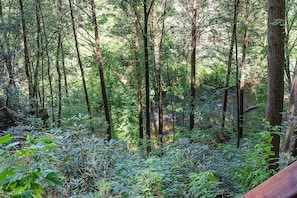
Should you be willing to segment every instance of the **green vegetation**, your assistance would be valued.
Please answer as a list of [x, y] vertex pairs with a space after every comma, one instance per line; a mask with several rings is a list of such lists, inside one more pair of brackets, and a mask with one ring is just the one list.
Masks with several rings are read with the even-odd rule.
[[[155, 150], [149, 157], [143, 154], [143, 148], [128, 152], [126, 142], [116, 141], [107, 142], [101, 138], [95, 136], [90, 129], [88, 117], [80, 115], [67, 120], [67, 124], [60, 129], [52, 129], [48, 131], [41, 131], [25, 126], [20, 126], [10, 130], [10, 135], [3, 136], [0, 140], [6, 151], [2, 150], [1, 161], [2, 167], [7, 167], [1, 173], [1, 183], [2, 194], [25, 197], [41, 197], [45, 196], [72, 197], [114, 197], [145, 197], [149, 196], [170, 197], [214, 197], [218, 195], [223, 195], [227, 197], [238, 197], [271, 176], [269, 172], [264, 170], [268, 168], [267, 157], [271, 152], [271, 147], [269, 143], [271, 140], [270, 133], [264, 131], [257, 139], [247, 140], [241, 149], [237, 149], [234, 143], [218, 144], [213, 140], [213, 135], [208, 131], [199, 130], [185, 134], [177, 135], [177, 140], [163, 147], [161, 158], [159, 154], [159, 150]], [[22, 130], [28, 131], [27, 140], [15, 141]], [[36, 134], [40, 138], [33, 138]]]
[[[297, 44], [296, 11], [297, 1], [286, 0], [286, 23], [276, 23], [286, 29], [285, 52], [286, 60], [285, 99], [283, 111], [277, 113], [284, 116], [282, 125], [272, 126], [265, 118], [268, 84], [267, 58], [268, 54], [266, 1], [243, 1], [215, 0], [195, 1], [197, 5], [197, 25], [193, 27], [194, 0], [53, 0], [20, 0], [16, 1], [0, 0], [0, 197], [32, 198], [47, 197], [101, 197], [178, 197], [201, 198], [240, 197], [276, 173], [270, 168], [274, 145], [273, 136], [280, 135], [280, 149], [284, 144], [286, 126], [295, 121], [286, 122], [287, 105]], [[243, 124], [238, 124], [239, 88], [241, 74], [244, 78]], [[280, 152], [280, 156], [276, 157], [280, 170], [297, 159], [288, 153]], [[97, 19], [100, 40], [96, 40], [94, 23]], [[196, 53], [193, 53], [191, 40], [196, 36]], [[222, 128], [223, 105], [226, 104], [225, 124]], [[194, 115], [194, 128], [190, 130], [189, 118]], [[191, 81], [192, 71], [190, 66], [195, 66], [195, 82]], [[243, 137], [238, 137], [239, 127], [243, 125]], [[153, 22], [157, 23], [157, 34], [154, 34]], [[110, 117], [110, 126], [106, 114], [106, 106]], [[194, 97], [190, 89], [191, 84], [195, 90]], [[234, 16], [237, 24], [234, 36]], [[111, 129], [111, 140], [109, 141], [108, 129]], [[250, 6], [250, 11], [246, 13], [246, 6]], [[233, 40], [238, 44], [230, 47]], [[93, 15], [92, 5], [97, 14]], [[227, 91], [229, 97], [223, 99]], [[148, 34], [144, 33], [147, 24]], [[103, 87], [107, 96], [105, 100]], [[245, 38], [245, 27], [248, 33]], [[145, 68], [147, 62], [149, 71]], [[240, 72], [245, 64], [245, 70]]]

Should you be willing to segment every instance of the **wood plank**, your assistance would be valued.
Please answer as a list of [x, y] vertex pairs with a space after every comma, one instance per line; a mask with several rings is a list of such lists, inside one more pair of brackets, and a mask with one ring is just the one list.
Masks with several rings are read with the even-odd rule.
[[292, 198], [297, 197], [297, 162], [294, 162], [294, 163], [284, 169], [261, 184], [242, 196], [242, 198]]

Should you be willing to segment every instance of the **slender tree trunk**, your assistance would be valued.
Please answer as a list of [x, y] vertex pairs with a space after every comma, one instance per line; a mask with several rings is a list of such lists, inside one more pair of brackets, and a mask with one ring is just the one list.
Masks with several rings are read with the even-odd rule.
[[286, 129], [286, 135], [284, 145], [284, 151], [290, 154], [295, 157], [296, 155], [297, 157], [297, 141], [296, 137], [297, 135], [296, 128], [296, 124], [297, 118], [296, 120], [297, 110], [297, 59], [295, 65], [293, 80], [290, 92], [289, 105], [289, 110], [288, 119], [289, 123]]
[[288, 13], [289, 9], [287, 9], [286, 13], [285, 11], [286, 23], [285, 27], [286, 32], [285, 41], [285, 64], [284, 68], [287, 79], [287, 81], [289, 89], [292, 87], [291, 82], [290, 65], [290, 58], [291, 50], [289, 48], [289, 40], [292, 26], [289, 23]]
[[239, 68], [238, 53], [238, 49], [237, 34], [235, 34], [235, 58], [236, 74], [236, 92], [237, 98], [236, 102], [237, 114], [237, 127], [236, 125], [237, 133], [237, 146], [239, 149], [240, 143], [240, 138], [241, 138], [239, 133], [240, 117], [240, 109], [239, 105], [240, 101], [240, 92], [239, 88], [240, 84], [239, 79]]
[[[51, 66], [51, 61], [49, 53], [49, 51], [48, 47], [45, 47], [45, 53], [46, 57], [47, 73], [48, 80], [50, 92], [50, 99], [51, 115], [52, 123], [55, 123], [54, 104], [53, 88], [52, 83]], [[47, 33], [46, 29], [43, 15], [42, 10], [40, 10], [41, 18], [43, 26], [43, 36], [46, 42], [50, 42], [48, 40]]]
[[58, 25], [58, 29], [57, 31], [58, 35], [58, 39], [56, 57], [56, 67], [58, 78], [58, 118], [57, 122], [59, 128], [61, 124], [62, 100], [62, 91], [61, 78], [62, 76], [59, 63], [60, 61], [60, 55], [62, 52], [62, 4], [61, 0], [58, 0], [57, 3], [57, 7]]
[[[3, 60], [3, 69], [1, 69], [0, 75], [3, 76], [2, 71], [4, 71], [4, 66], [6, 66], [8, 74], [8, 78], [9, 78], [7, 87], [5, 87], [6, 97], [6, 106], [10, 108], [11, 109], [16, 110], [20, 109], [19, 98], [19, 92], [16, 86], [15, 82], [14, 69], [12, 63], [12, 49], [6, 32], [2, 30], [0, 30], [0, 34], [2, 35], [0, 39], [0, 49], [5, 55], [1, 57]], [[2, 4], [1, 0], [0, 1], [0, 25], [1, 27], [3, 22], [4, 24], [4, 21], [2, 9]]]
[[144, 33], [143, 31], [144, 46], [145, 66], [145, 82], [146, 102], [146, 128], [147, 148], [147, 153], [149, 154], [151, 151], [150, 138], [151, 140], [150, 118], [150, 91], [149, 72], [149, 61], [148, 42], [148, 24], [149, 12], [147, 8], [148, 2], [147, 4], [147, 0], [143, 0], [144, 12]]
[[105, 113], [105, 117], [107, 124], [108, 122], [107, 135], [107, 139], [108, 141], [111, 140], [112, 136], [111, 129], [111, 121], [109, 111], [107, 94], [106, 93], [104, 77], [103, 67], [101, 54], [99, 37], [97, 23], [96, 12], [94, 0], [91, 1], [92, 9], [92, 15], [94, 27], [95, 35], [96, 53], [97, 62], [100, 78], [101, 84], [101, 88], [104, 106]]
[[41, 52], [42, 51], [41, 46], [41, 27], [40, 4], [40, 0], [36, 0], [35, 2], [36, 12], [36, 17], [37, 33], [36, 38], [37, 48], [36, 65], [35, 63], [34, 73], [33, 92], [33, 96], [36, 101], [35, 102], [35, 107], [34, 109], [37, 116], [39, 117], [39, 103], [38, 98], [39, 86], [39, 82], [38, 77], [40, 64]]
[[44, 74], [45, 76], [44, 68], [45, 64], [44, 66], [44, 60], [42, 57], [41, 64], [41, 87], [42, 85], [41, 89], [41, 93], [39, 94], [41, 94], [40, 98], [41, 104], [42, 109], [45, 109], [45, 87]]
[[227, 73], [225, 86], [225, 90], [223, 103], [222, 120], [221, 127], [221, 131], [223, 131], [225, 126], [225, 122], [227, 105], [228, 93], [229, 85], [231, 70], [233, 55], [233, 51], [235, 43], [237, 27], [237, 9], [239, 4], [239, 0], [234, 0], [234, 11], [233, 26], [231, 42], [230, 47], [228, 60], [227, 67]]
[[[271, 127], [281, 125], [282, 119], [283, 104], [284, 90], [284, 74], [285, 56], [284, 52], [285, 36], [284, 30], [285, 16], [285, 0], [268, 0], [268, 88], [266, 114], [265, 116], [267, 121], [270, 123]], [[275, 131], [271, 131], [272, 137], [272, 142], [274, 155], [270, 156], [269, 162], [270, 164], [269, 168], [274, 170], [278, 170], [278, 166], [277, 161], [279, 157], [279, 151], [280, 137]]]
[[80, 70], [83, 83], [83, 87], [85, 95], [85, 97], [87, 108], [88, 114], [91, 120], [92, 117], [91, 110], [91, 109], [89, 101], [88, 91], [87, 90], [85, 76], [81, 59], [79, 48], [79, 44], [78, 42], [76, 29], [74, 15], [73, 11], [72, 4], [71, 0], [68, 0], [70, 9], [71, 18], [73, 33], [75, 41], [75, 45], [76, 49], [78, 62]]
[[25, 19], [24, 12], [23, 0], [19, 0], [21, 15], [21, 19], [23, 35], [24, 54], [25, 60], [24, 64], [25, 66], [25, 71], [28, 83], [29, 95], [29, 103], [32, 105], [33, 91], [33, 86], [32, 75], [30, 59], [29, 48], [27, 32], [26, 23]]
[[242, 60], [240, 74], [240, 78], [239, 97], [239, 121], [238, 138], [242, 138], [243, 136], [243, 119], [244, 121], [243, 114], [244, 94], [245, 79], [246, 61], [245, 63], [246, 56], [246, 52], [248, 40], [248, 26], [249, 22], [250, 4], [251, 4], [250, 0], [247, 0], [246, 3], [246, 12], [245, 16], [244, 33], [243, 47], [242, 56]]
[[156, 78], [158, 86], [158, 119], [159, 117], [158, 124], [158, 138], [160, 141], [160, 143], [162, 148], [163, 138], [163, 111], [162, 90], [161, 71], [160, 51], [159, 43], [158, 28], [157, 9], [156, 2], [153, 3], [152, 14], [152, 26], [154, 45], [154, 55], [156, 71]]
[[61, 44], [62, 61], [63, 72], [64, 80], [64, 85], [65, 89], [66, 97], [69, 97], [68, 88], [67, 76], [65, 62], [65, 56], [63, 46], [63, 40]]
[[195, 97], [196, 79], [196, 49], [197, 31], [196, 25], [197, 23], [197, 9], [196, 0], [193, 0], [192, 3], [192, 28], [191, 39], [192, 37], [191, 44], [191, 85], [190, 89], [191, 95], [191, 100], [190, 104], [191, 108], [190, 121], [190, 130], [191, 132], [194, 127], [194, 123], [195, 105]]
[[142, 97], [141, 78], [141, 73], [139, 56], [140, 50], [140, 44], [138, 32], [138, 22], [137, 11], [137, 7], [135, 3], [133, 3], [133, 8], [134, 26], [134, 32], [135, 56], [136, 78], [137, 76], [137, 87], [138, 105], [138, 121], [139, 139], [140, 137], [139, 145], [141, 146], [143, 143], [143, 135], [144, 137], [143, 130], [143, 112]]
[[42, 30], [41, 25], [44, 21], [43, 20], [42, 11], [40, 3], [40, 1], [39, 0], [38, 5], [39, 7], [37, 8], [39, 12], [38, 15], [39, 19], [39, 26], [40, 30], [39, 34], [40, 40], [40, 57], [41, 75], [40, 73], [41, 79], [41, 90], [38, 91], [39, 95], [39, 100], [41, 104], [41, 108], [44, 109], [45, 109], [45, 91], [44, 70], [45, 65], [44, 64], [44, 39], [46, 39], [42, 37], [43, 33]]

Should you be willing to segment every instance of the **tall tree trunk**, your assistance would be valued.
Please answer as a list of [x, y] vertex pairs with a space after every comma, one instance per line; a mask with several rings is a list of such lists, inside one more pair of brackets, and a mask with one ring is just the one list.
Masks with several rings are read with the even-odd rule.
[[[287, 81], [289, 89], [292, 87], [291, 82], [290, 65], [290, 56], [291, 52], [289, 48], [289, 40], [292, 27], [293, 26], [289, 24], [289, 20], [288, 16], [289, 8], [288, 8], [285, 13], [286, 21], [285, 29], [286, 33], [285, 42], [285, 64], [284, 68], [287, 79]], [[289, 5], [287, 6], [289, 7]]]
[[37, 33], [36, 38], [37, 48], [36, 65], [35, 63], [34, 73], [33, 92], [33, 96], [36, 101], [35, 102], [35, 107], [34, 109], [37, 116], [39, 117], [39, 100], [38, 102], [39, 82], [38, 77], [40, 62], [42, 48], [41, 47], [41, 23], [40, 4], [40, 0], [36, 0], [35, 2], [36, 12], [36, 17]]
[[[237, 116], [237, 124], [236, 129], [239, 131], [240, 119], [239, 105], [240, 101], [240, 92], [239, 88], [240, 84], [239, 79], [239, 68], [238, 53], [238, 49], [237, 34], [235, 34], [235, 58], [236, 74], [236, 94], [237, 98], [236, 100]], [[239, 133], [240, 132], [238, 132], [237, 137], [237, 145], [238, 149], [240, 145], [240, 138], [241, 138]]]
[[25, 68], [25, 71], [28, 83], [29, 95], [29, 102], [32, 106], [33, 90], [32, 72], [31, 70], [29, 48], [27, 32], [25, 17], [24, 12], [23, 0], [19, 0], [21, 15], [21, 19], [23, 36], [24, 54], [25, 60], [24, 64]]
[[144, 30], [143, 34], [144, 46], [145, 66], [145, 82], [146, 102], [146, 128], [147, 148], [147, 153], [149, 154], [151, 151], [150, 138], [151, 140], [150, 118], [150, 91], [149, 72], [149, 61], [148, 42], [148, 25], [149, 13], [148, 4], [147, 0], [143, 0], [144, 16]]
[[246, 58], [246, 54], [248, 39], [248, 26], [249, 22], [250, 4], [251, 4], [250, 0], [247, 0], [246, 3], [245, 24], [244, 22], [244, 34], [243, 45], [242, 58], [240, 74], [240, 78], [239, 97], [239, 123], [238, 134], [238, 138], [242, 138], [243, 136], [243, 119], [244, 121], [243, 114], [244, 94], [245, 80], [245, 76], [246, 64], [245, 60]]
[[78, 42], [76, 29], [74, 15], [73, 11], [72, 4], [71, 0], [68, 0], [70, 9], [71, 18], [73, 33], [75, 41], [75, 45], [76, 49], [78, 62], [80, 70], [83, 83], [83, 87], [85, 95], [85, 97], [87, 108], [88, 114], [91, 120], [92, 116], [91, 109], [89, 99], [88, 92], [87, 90], [85, 77], [82, 63], [79, 48], [79, 44]]
[[294, 13], [294, 11], [296, 6], [296, 2], [293, 0], [287, 0], [286, 3], [286, 9], [285, 16], [286, 18], [285, 23], [286, 21], [285, 28], [286, 32], [285, 43], [285, 72], [289, 89], [291, 88], [291, 81], [290, 62], [290, 57], [292, 54], [293, 49], [296, 47], [297, 43], [297, 37], [293, 35], [292, 36], [292, 31], [296, 30], [295, 29], [295, 25], [297, 20], [296, 10], [295, 13], [293, 16], [289, 17], [289, 12], [293, 10]]
[[107, 139], [108, 141], [111, 140], [112, 136], [111, 129], [111, 121], [109, 111], [107, 94], [106, 93], [104, 77], [103, 67], [101, 54], [99, 37], [97, 23], [96, 11], [95, 6], [94, 0], [91, 1], [92, 11], [92, 15], [94, 27], [95, 36], [96, 52], [97, 63], [100, 77], [101, 84], [101, 88], [104, 106], [105, 113], [105, 117], [107, 124], [108, 122], [107, 135]]
[[[44, 47], [45, 51], [46, 58], [47, 72], [48, 81], [49, 85], [50, 93], [50, 98], [51, 116], [52, 122], [54, 125], [55, 121], [54, 106], [53, 86], [52, 83], [51, 66], [51, 61], [49, 53], [49, 51], [48, 47]], [[46, 43], [49, 42], [48, 40], [46, 28], [43, 14], [42, 10], [40, 10], [41, 18], [43, 26], [43, 36]]]
[[156, 71], [156, 78], [158, 86], [158, 119], [159, 117], [158, 124], [158, 138], [160, 141], [161, 146], [162, 146], [163, 140], [163, 111], [162, 90], [161, 71], [160, 51], [159, 43], [158, 28], [157, 9], [156, 2], [153, 3], [152, 14], [152, 26], [154, 45], [154, 56]]
[[[285, 0], [268, 0], [268, 88], [266, 113], [265, 117], [272, 127], [275, 126], [281, 125], [282, 119], [283, 104], [284, 90], [284, 74], [285, 56], [284, 51], [285, 35], [284, 31], [285, 15]], [[269, 168], [274, 170], [278, 170], [278, 166], [277, 161], [279, 157], [279, 151], [280, 137], [275, 131], [271, 131], [272, 137], [273, 137], [272, 142], [274, 155], [270, 156], [269, 162], [270, 164]]]
[[296, 126], [297, 118], [296, 120], [297, 110], [297, 59], [295, 65], [293, 80], [290, 92], [289, 105], [289, 110], [288, 119], [289, 123], [286, 129], [286, 135], [284, 145], [284, 151], [291, 154], [293, 157], [297, 156], [297, 141], [296, 136], [297, 138]]
[[65, 56], [63, 46], [63, 40], [61, 44], [62, 61], [63, 72], [64, 80], [64, 85], [65, 89], [66, 97], [69, 97], [68, 88], [67, 76], [65, 62]]
[[45, 64], [44, 65], [44, 60], [42, 57], [41, 64], [41, 87], [42, 85], [41, 90], [40, 97], [41, 105], [42, 109], [45, 109], [45, 82], [44, 78], [45, 74], [44, 70]]
[[141, 146], [143, 143], [143, 135], [144, 137], [143, 130], [143, 112], [142, 97], [141, 78], [141, 73], [139, 56], [140, 50], [140, 44], [138, 32], [138, 23], [139, 21], [137, 15], [137, 7], [135, 3], [133, 3], [133, 8], [134, 28], [134, 40], [135, 50], [134, 48], [135, 54], [135, 65], [136, 69], [137, 87], [138, 107], [138, 121], [139, 139], [140, 137], [139, 145]]
[[190, 122], [190, 130], [191, 132], [194, 127], [194, 122], [195, 104], [195, 97], [196, 79], [196, 49], [197, 31], [197, 26], [196, 28], [197, 20], [197, 9], [196, 0], [192, 0], [192, 22], [191, 41], [191, 85], [190, 89], [191, 95], [190, 107], [191, 105]]
[[233, 56], [233, 52], [235, 43], [237, 28], [237, 9], [239, 4], [239, 0], [234, 0], [234, 12], [233, 23], [233, 27], [231, 41], [230, 47], [228, 60], [227, 65], [227, 73], [225, 85], [225, 90], [223, 103], [222, 120], [221, 127], [221, 131], [223, 131], [225, 126], [226, 111], [227, 107], [228, 93], [229, 85], [231, 70]]
[[[12, 54], [13, 54], [11, 45], [6, 32], [2, 30], [0, 30], [1, 35], [2, 35], [0, 39], [0, 49], [4, 55], [4, 57], [2, 54], [1, 58], [3, 59], [3, 69], [0, 73], [1, 77], [5, 75], [1, 72], [4, 71], [4, 66], [6, 67], [8, 74], [8, 86], [5, 86], [6, 98], [6, 106], [10, 108], [11, 109], [16, 110], [20, 109], [19, 96], [19, 91], [15, 83], [14, 69], [12, 63]], [[0, 1], [0, 26], [5, 23], [3, 16], [2, 8], [2, 4], [1, 0]]]
[[58, 25], [58, 29], [57, 31], [58, 35], [58, 39], [56, 57], [56, 67], [58, 78], [58, 117], [57, 124], [59, 128], [61, 124], [62, 100], [62, 91], [61, 78], [62, 76], [59, 63], [60, 61], [60, 55], [62, 52], [62, 4], [61, 0], [58, 0], [57, 3], [57, 7]]

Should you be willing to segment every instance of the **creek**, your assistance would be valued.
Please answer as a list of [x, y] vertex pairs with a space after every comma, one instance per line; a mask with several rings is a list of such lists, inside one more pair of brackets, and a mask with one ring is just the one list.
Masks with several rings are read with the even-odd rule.
[[[195, 117], [195, 127], [202, 129], [211, 129], [215, 130], [220, 129], [222, 120], [223, 101], [225, 89], [204, 89], [202, 90], [197, 90], [197, 95]], [[176, 97], [172, 99], [174, 111], [174, 115], [172, 112], [171, 100], [168, 96], [164, 98], [164, 107], [163, 111], [164, 123], [163, 129], [164, 135], [171, 135], [177, 127], [188, 131], [189, 125], [189, 116], [191, 111], [185, 108], [189, 106], [190, 98], [186, 96], [182, 99]], [[244, 92], [244, 125], [251, 119], [253, 114], [255, 110], [262, 106], [255, 90], [250, 88], [246, 88]], [[231, 87], [228, 91], [228, 100], [226, 112], [226, 119], [225, 124], [226, 128], [232, 129], [236, 130], [237, 116], [237, 108], [236, 89]], [[152, 109], [152, 126], [152, 140], [156, 135], [158, 127], [158, 110], [155, 105]]]

